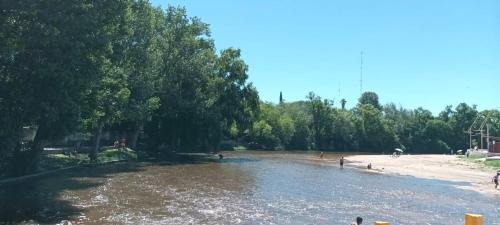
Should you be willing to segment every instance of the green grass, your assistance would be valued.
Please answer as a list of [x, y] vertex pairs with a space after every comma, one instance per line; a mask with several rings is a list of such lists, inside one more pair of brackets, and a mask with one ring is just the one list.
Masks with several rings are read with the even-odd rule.
[[233, 148], [235, 151], [244, 151], [249, 150], [244, 146], [237, 146]]
[[[91, 162], [90, 161], [87, 153], [83, 153], [79, 154], [70, 156], [62, 154], [52, 154], [42, 155], [40, 160], [39, 167], [41, 171], [52, 170]], [[127, 148], [122, 150], [116, 149], [112, 149], [106, 150], [98, 154], [98, 163], [106, 163], [116, 161], [120, 161], [125, 160], [132, 161], [137, 159], [137, 153], [131, 149]]]
[[109, 162], [125, 160], [129, 161], [133, 161], [137, 159], [138, 158], [137, 154], [138, 153], [133, 150], [129, 148], [125, 148], [127, 149], [112, 149], [106, 150], [98, 154], [98, 162], [104, 163]]
[[49, 154], [47, 155], [42, 155], [39, 164], [40, 170], [44, 171], [62, 168], [77, 165], [83, 163], [87, 163], [89, 160], [87, 154], [78, 154], [73, 156], [69, 156], [62, 154]]
[[462, 159], [466, 161], [476, 163], [482, 166], [488, 167], [496, 170], [500, 170], [500, 160], [489, 161], [485, 161], [483, 157], [477, 156], [473, 156], [467, 157], [463, 156]]
[[497, 160], [493, 161], [486, 161], [483, 163], [487, 166], [492, 167], [497, 170], [500, 170], [500, 160]]

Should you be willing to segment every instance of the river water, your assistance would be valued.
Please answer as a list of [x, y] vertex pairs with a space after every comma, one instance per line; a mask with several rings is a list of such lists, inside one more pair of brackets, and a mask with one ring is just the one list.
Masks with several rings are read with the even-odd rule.
[[[485, 215], [485, 224], [500, 224], [500, 198], [455, 188], [458, 183], [437, 180], [419, 179], [407, 176], [393, 176], [370, 173], [346, 165], [344, 169], [339, 168], [335, 162], [315, 160], [318, 153], [252, 152], [227, 152], [223, 160], [193, 161], [174, 163], [145, 162], [120, 164], [78, 169], [8, 187], [0, 187], [0, 222], [10, 222], [16, 224], [57, 224], [67, 220], [75, 224], [334, 224], [339, 225], [351, 223], [358, 216], [362, 216], [368, 225], [377, 220], [385, 220], [394, 225], [402, 224], [415, 225], [456, 225], [463, 224], [464, 213], [473, 212]], [[330, 159], [337, 156], [329, 155]]]

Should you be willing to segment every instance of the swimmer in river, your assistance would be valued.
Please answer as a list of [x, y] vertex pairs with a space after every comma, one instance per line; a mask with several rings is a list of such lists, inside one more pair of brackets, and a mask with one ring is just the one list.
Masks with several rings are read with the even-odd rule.
[[361, 225], [363, 220], [361, 217], [357, 217], [356, 220], [357, 221], [350, 224], [352, 225]]
[[343, 168], [344, 162], [344, 157], [342, 156], [340, 160], [340, 167]]
[[219, 160], [222, 160], [223, 159], [223, 155], [222, 154], [218, 154], [219, 158]]
[[320, 159], [323, 159], [324, 155], [324, 153], [322, 151], [320, 154]]

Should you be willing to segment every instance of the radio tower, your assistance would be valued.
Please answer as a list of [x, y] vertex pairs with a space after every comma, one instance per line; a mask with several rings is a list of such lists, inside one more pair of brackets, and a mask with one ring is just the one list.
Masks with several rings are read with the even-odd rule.
[[360, 94], [364, 93], [363, 92], [363, 53], [361, 50], [360, 67]]

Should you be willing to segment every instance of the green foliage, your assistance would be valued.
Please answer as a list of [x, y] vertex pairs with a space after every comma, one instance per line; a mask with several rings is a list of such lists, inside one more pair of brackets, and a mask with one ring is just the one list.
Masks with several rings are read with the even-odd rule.
[[376, 93], [372, 92], [364, 92], [359, 99], [359, 104], [361, 105], [366, 104], [371, 105], [375, 108], [379, 110], [383, 109], [382, 108], [379, 102], [378, 96]]
[[[420, 108], [411, 110], [398, 107], [394, 104], [387, 104], [380, 110], [376, 107], [378, 100], [365, 104], [359, 104], [351, 110], [335, 108], [330, 100], [325, 100], [311, 92], [307, 97], [307, 101], [299, 101], [275, 105], [267, 103], [261, 103], [260, 116], [254, 124], [254, 130], [246, 137], [247, 141], [259, 143], [270, 149], [283, 148], [292, 150], [297, 149], [305, 150], [310, 149], [345, 151], [357, 151], [390, 152], [397, 148], [401, 148], [410, 153], [447, 153], [451, 150], [466, 149], [468, 145], [468, 136], [464, 132], [473, 121], [476, 115], [480, 115], [482, 119], [489, 118], [490, 135], [499, 137], [500, 115], [499, 110], [487, 110], [480, 113], [463, 102], [454, 109], [448, 105], [444, 112], [435, 118], [430, 111]], [[290, 123], [289, 127], [294, 127], [293, 132], [283, 130], [284, 124]], [[293, 133], [291, 137], [281, 134], [289, 134]], [[377, 96], [374, 93], [367, 96]], [[473, 144], [478, 141], [473, 139]]]
[[250, 138], [256, 142], [262, 145], [267, 149], [281, 149], [288, 145], [293, 136], [295, 132], [295, 128], [293, 119], [288, 115], [283, 113], [281, 108], [268, 103], [261, 103], [260, 108], [260, 114], [250, 131]]

